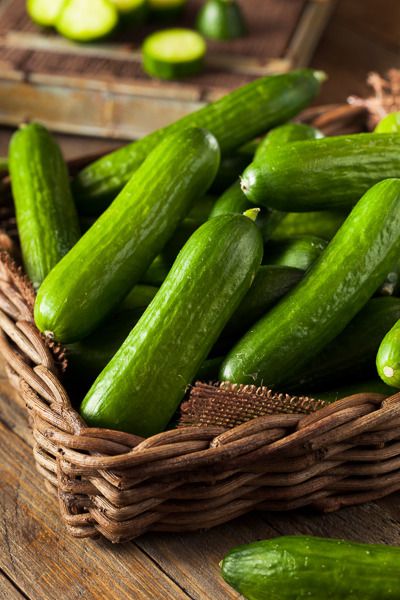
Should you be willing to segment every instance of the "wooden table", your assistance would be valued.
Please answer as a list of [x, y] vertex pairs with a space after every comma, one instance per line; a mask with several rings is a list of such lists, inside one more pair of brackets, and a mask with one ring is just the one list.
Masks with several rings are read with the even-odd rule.
[[[121, 546], [113, 546], [103, 541], [78, 540], [67, 537], [60, 522], [56, 500], [45, 491], [41, 477], [36, 473], [30, 447], [30, 433], [23, 410], [2, 374], [0, 383], [0, 600], [30, 598], [35, 600], [120, 599], [171, 599], [224, 600], [239, 597], [221, 581], [217, 566], [226, 551], [238, 544], [284, 534], [310, 534], [400, 545], [400, 497], [394, 496], [381, 501], [327, 515], [321, 515], [306, 511], [287, 514], [253, 514], [207, 532], [181, 535], [159, 534], [146, 535], [134, 542]], [[400, 67], [400, 40], [399, 36], [400, 6], [398, 0], [341, 0], [330, 26], [317, 50], [313, 64], [328, 71], [330, 78], [321, 95], [322, 102], [341, 101], [350, 93], [366, 94], [365, 78], [369, 70], [384, 71], [391, 67]], [[116, 146], [115, 142], [59, 136], [66, 156], [72, 157]], [[10, 131], [3, 129], [0, 133], [0, 154], [5, 152]]]

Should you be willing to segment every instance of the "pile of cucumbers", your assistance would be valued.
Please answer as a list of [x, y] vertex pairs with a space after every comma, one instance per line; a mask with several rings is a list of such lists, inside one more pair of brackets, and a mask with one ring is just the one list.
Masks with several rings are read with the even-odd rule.
[[[398, 347], [400, 300], [396, 295], [400, 256], [400, 133], [389, 124], [390, 132], [366, 133], [327, 138], [314, 128], [290, 121], [317, 96], [324, 73], [306, 69], [258, 79], [221, 99], [90, 164], [70, 182], [60, 150], [49, 132], [39, 124], [24, 125], [14, 134], [9, 150], [9, 166], [24, 265], [37, 291], [34, 319], [41, 333], [66, 345], [69, 360], [69, 381], [78, 381], [80, 412], [89, 425], [118, 429], [149, 437], [168, 427], [190, 384], [198, 377], [272, 386], [280, 390], [337, 398], [347, 394], [338, 386], [358, 382], [391, 393], [391, 386], [400, 386]], [[385, 383], [378, 384], [375, 361], [378, 352], [378, 371]]]

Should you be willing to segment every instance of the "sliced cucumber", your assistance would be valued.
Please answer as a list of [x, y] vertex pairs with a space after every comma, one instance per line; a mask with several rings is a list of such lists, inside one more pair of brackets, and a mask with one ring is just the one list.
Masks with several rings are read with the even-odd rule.
[[204, 40], [198, 33], [188, 29], [181, 29], [177, 28], [158, 32], [149, 36], [145, 41], [142, 48], [143, 64], [144, 69], [149, 75], [157, 78], [170, 80], [198, 73], [202, 67], [206, 51], [206, 45]]
[[170, 20], [174, 19], [179, 16], [182, 12], [188, 0], [148, 0], [149, 7], [151, 12], [151, 15], [158, 19], [163, 20]]
[[67, 0], [58, 17], [56, 23], [57, 31], [63, 36], [75, 41], [82, 42], [90, 42], [105, 37], [113, 31], [118, 22], [118, 13], [116, 7], [108, 0], [92, 0], [89, 2], [86, 0]]
[[245, 20], [240, 7], [236, 0], [208, 0], [201, 9], [198, 16], [196, 25], [198, 30], [207, 38], [222, 40], [232, 39], [244, 36], [247, 30]]
[[400, 112], [396, 112], [390, 113], [383, 118], [378, 124], [375, 128], [374, 133], [400, 133]]
[[54, 26], [66, 0], [28, 0], [26, 5], [27, 13], [34, 22], [44, 27], [49, 27]]

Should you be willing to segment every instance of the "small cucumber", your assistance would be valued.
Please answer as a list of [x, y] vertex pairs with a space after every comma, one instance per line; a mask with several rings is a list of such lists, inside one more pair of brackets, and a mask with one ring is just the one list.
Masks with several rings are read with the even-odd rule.
[[387, 385], [382, 381], [378, 379], [356, 383], [352, 385], [344, 386], [334, 391], [319, 392], [313, 395], [319, 399], [330, 402], [334, 402], [341, 399], [355, 394], [368, 393], [380, 393], [388, 397], [398, 392], [398, 390]]
[[206, 52], [206, 44], [203, 38], [196, 32], [189, 29], [178, 28], [156, 32], [147, 37], [142, 47], [143, 67], [146, 73], [153, 77], [161, 79], [170, 80], [181, 78], [187, 76], [197, 74], [202, 69]]
[[123, 187], [147, 156], [167, 134], [191, 127], [202, 127], [212, 132], [218, 140], [223, 155], [228, 154], [272, 127], [293, 117], [312, 101], [319, 91], [320, 84], [325, 78], [325, 74], [311, 69], [301, 69], [286, 74], [264, 77], [234, 91], [223, 98], [203, 108], [184, 117], [180, 120], [118, 150], [94, 162], [79, 173], [74, 183], [74, 192], [81, 212], [98, 214], [100, 209], [108, 204]]
[[88, 423], [94, 426], [115, 428], [145, 436], [153, 435], [164, 429], [184, 396], [187, 386], [196, 374], [225, 325], [250, 287], [262, 259], [262, 240], [259, 232], [252, 220], [242, 215], [226, 215], [208, 221], [197, 230], [183, 248], [167, 278], [154, 299], [111, 362], [99, 376], [82, 403], [81, 414]]
[[200, 10], [196, 22], [197, 29], [207, 38], [219, 40], [228, 40], [243, 37], [246, 33], [247, 29], [244, 16], [237, 0], [207, 0]]
[[56, 20], [55, 26], [59, 34], [74, 41], [81, 42], [89, 42], [97, 40], [109, 35], [114, 30], [118, 23], [118, 13], [116, 7], [108, 0], [89, 0], [66, 0]]
[[383, 297], [370, 300], [339, 335], [324, 348], [292, 379], [287, 380], [286, 387], [304, 391], [325, 389], [343, 382], [352, 381], [374, 375], [376, 355], [380, 345], [386, 334], [400, 318], [400, 299], [392, 297]]
[[361, 309], [383, 281], [393, 262], [400, 252], [400, 179], [389, 179], [373, 186], [356, 205], [331, 242], [294, 290], [287, 295], [236, 344], [221, 367], [220, 379], [234, 382], [273, 385], [281, 384], [299, 370], [325, 346], [335, 338]]
[[375, 128], [374, 133], [400, 133], [400, 112], [394, 112], [387, 115], [379, 122]]
[[43, 27], [50, 27], [54, 26], [61, 11], [67, 0], [28, 0], [26, 4], [27, 13], [34, 22]]
[[63, 260], [49, 274], [40, 288], [35, 305], [35, 322], [41, 331], [51, 332], [56, 339], [65, 343], [76, 341], [85, 337], [120, 303], [134, 285], [138, 283], [152, 261], [173, 234], [179, 222], [187, 213], [195, 197], [204, 195], [215, 175], [219, 162], [219, 149], [215, 137], [203, 130], [192, 128], [166, 137], [134, 175], [115, 201], [95, 222]]
[[300, 212], [351, 207], [374, 184], [385, 179], [400, 177], [400, 134], [361, 133], [345, 136], [329, 137], [318, 140], [300, 141], [280, 146], [276, 146], [264, 156], [263, 160], [254, 161], [245, 171], [242, 177], [242, 189], [251, 202], [280, 210], [291, 212]]
[[240, 546], [230, 551], [222, 561], [221, 568], [223, 579], [248, 600], [352, 600], [398, 600], [400, 596], [400, 578], [398, 572], [400, 557], [400, 548], [383, 545], [363, 544], [332, 539], [302, 536], [287, 536]]
[[150, 10], [152, 17], [161, 21], [170, 21], [175, 19], [179, 17], [185, 7], [187, 0], [147, 0]]
[[31, 123], [18, 130], [13, 136], [10, 144], [9, 157], [12, 188], [21, 247], [25, 267], [34, 287], [38, 287], [50, 271], [79, 239], [80, 235], [78, 218], [70, 189], [67, 168], [57, 143], [46, 128], [36, 123]]
[[263, 263], [273, 265], [292, 267], [306, 271], [322, 253], [326, 247], [328, 242], [315, 236], [301, 236], [277, 240], [271, 240], [265, 245]]
[[388, 385], [398, 388], [400, 388], [400, 319], [393, 326], [383, 339], [378, 351], [376, 362], [378, 373], [382, 380]]
[[344, 221], [348, 213], [341, 211], [316, 211], [318, 212], [295, 213], [281, 213], [283, 216], [280, 222], [272, 233], [272, 239], [276, 240], [299, 236], [316, 236], [323, 239], [330, 240], [336, 233]]
[[299, 141], [320, 139], [324, 137], [323, 133], [319, 130], [307, 124], [295, 123], [288, 123], [272, 129], [264, 138], [259, 145], [255, 153], [254, 160], [263, 160], [263, 158], [274, 146], [287, 144], [288, 143]]

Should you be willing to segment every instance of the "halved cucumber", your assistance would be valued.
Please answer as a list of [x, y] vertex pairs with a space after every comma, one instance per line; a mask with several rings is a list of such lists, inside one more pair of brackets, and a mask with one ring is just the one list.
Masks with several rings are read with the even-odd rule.
[[390, 113], [383, 118], [378, 124], [375, 128], [374, 133], [400, 133], [400, 112], [396, 112]]
[[207, 38], [222, 40], [232, 39], [244, 36], [247, 30], [245, 20], [239, 5], [236, 0], [208, 0], [201, 9], [198, 16], [196, 25], [198, 30]]
[[206, 51], [206, 45], [204, 40], [198, 33], [188, 29], [181, 29], [177, 28], [158, 32], [149, 36], [145, 41], [142, 48], [143, 64], [144, 70], [151, 76], [166, 80], [174, 79], [198, 73], [202, 67]]
[[64, 5], [66, 0], [28, 0], [26, 5], [27, 13], [33, 21], [39, 25], [46, 27], [50, 27], [54, 25]]
[[67, 0], [56, 21], [56, 27], [58, 32], [65, 37], [75, 41], [84, 42], [90, 42], [104, 37], [113, 31], [118, 22], [118, 13], [116, 7], [108, 0], [92, 0], [89, 2], [86, 0]]

